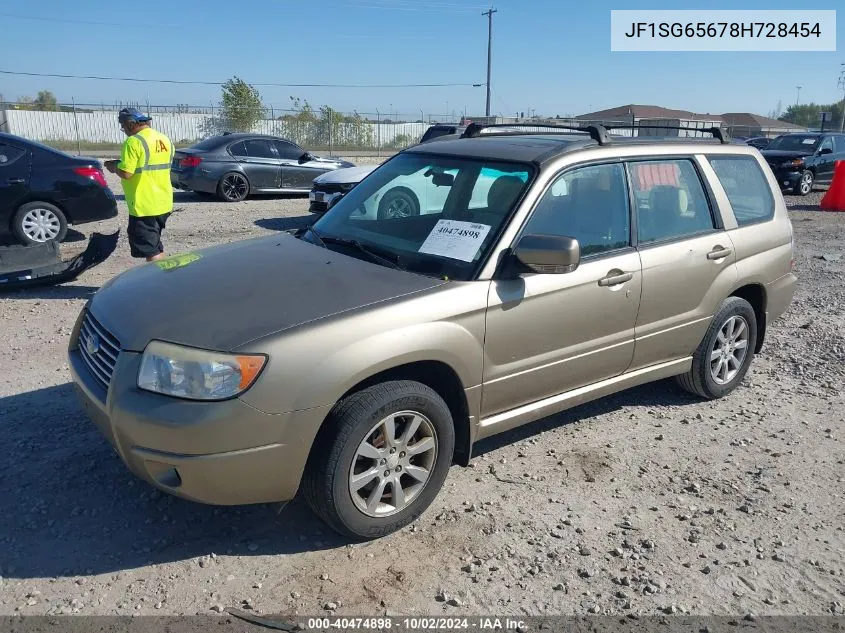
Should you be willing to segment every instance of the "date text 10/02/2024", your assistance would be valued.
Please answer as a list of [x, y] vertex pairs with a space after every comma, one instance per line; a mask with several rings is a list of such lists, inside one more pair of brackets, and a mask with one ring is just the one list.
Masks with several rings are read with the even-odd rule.
[[381, 631], [393, 629], [408, 631], [439, 631], [483, 630], [506, 631], [522, 631], [526, 624], [521, 620], [511, 618], [485, 617], [468, 618], [464, 617], [385, 617], [365, 618], [343, 617], [325, 617], [321, 618], [308, 618], [306, 630], [370, 630]]

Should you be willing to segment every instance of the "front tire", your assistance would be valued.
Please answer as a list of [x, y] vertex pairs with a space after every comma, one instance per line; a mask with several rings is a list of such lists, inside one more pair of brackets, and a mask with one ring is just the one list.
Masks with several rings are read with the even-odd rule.
[[61, 242], [67, 234], [67, 220], [63, 212], [57, 206], [44, 202], [31, 202], [21, 206], [13, 218], [12, 230], [17, 240], [24, 245], [29, 246], [54, 241]]
[[393, 219], [420, 215], [420, 204], [415, 194], [411, 191], [403, 187], [397, 187], [386, 192], [379, 203], [378, 210], [378, 220]]
[[757, 324], [755, 312], [752, 307], [746, 300], [739, 297], [729, 297], [724, 302], [712, 321], [704, 337], [693, 356], [692, 366], [689, 372], [677, 377], [677, 382], [683, 389], [707, 399], [715, 399], [723, 397], [733, 391], [743, 380], [753, 358], [757, 339]]
[[793, 192], [794, 194], [804, 196], [811, 193], [814, 185], [814, 176], [813, 172], [809, 170], [805, 170], [802, 174], [798, 182], [795, 186]]
[[355, 393], [338, 403], [316, 441], [303, 477], [303, 493], [308, 504], [317, 515], [340, 534], [358, 540], [378, 538], [396, 531], [416, 520], [428, 507], [441, 489], [452, 462], [455, 440], [454, 425], [449, 408], [436, 392], [423, 384], [411, 381], [391, 381], [372, 386]]

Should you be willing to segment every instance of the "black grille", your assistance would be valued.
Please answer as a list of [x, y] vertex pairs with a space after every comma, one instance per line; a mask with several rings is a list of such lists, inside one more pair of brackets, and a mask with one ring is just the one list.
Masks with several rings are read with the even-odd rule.
[[106, 330], [90, 313], [86, 312], [79, 334], [78, 344], [80, 355], [95, 378], [107, 389], [110, 383], [120, 350], [120, 344], [117, 338]]

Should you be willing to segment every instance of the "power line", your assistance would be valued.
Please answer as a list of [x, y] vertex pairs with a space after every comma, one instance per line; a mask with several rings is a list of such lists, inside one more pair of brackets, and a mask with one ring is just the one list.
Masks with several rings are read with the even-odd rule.
[[[0, 70], [0, 74], [22, 76], [97, 80], [154, 83], [221, 86], [226, 82], [219, 82], [192, 80], [178, 80], [120, 77], [77, 75], [50, 73], [40, 73], [16, 71]], [[311, 84], [277, 83], [254, 83], [250, 85], [265, 87], [315, 87], [338, 88], [404, 88], [427, 87], [481, 87], [482, 83], [443, 83], [421, 84]]]

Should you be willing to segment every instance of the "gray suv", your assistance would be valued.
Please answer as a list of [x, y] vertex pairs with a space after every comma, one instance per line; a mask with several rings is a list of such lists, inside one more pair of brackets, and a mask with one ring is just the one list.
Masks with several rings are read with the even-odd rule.
[[[414, 146], [385, 162], [300, 235], [273, 235], [180, 254], [126, 271], [103, 286], [81, 312], [69, 344], [70, 369], [87, 412], [132, 472], [167, 493], [211, 505], [289, 501], [300, 489], [313, 510], [336, 530], [350, 537], [368, 539], [388, 534], [415, 520], [437, 496], [452, 463], [468, 464], [476, 441], [629, 387], [669, 377], [704, 399], [724, 397], [740, 384], [771, 323], [790, 306], [795, 288], [793, 233], [779, 185], [757, 149], [718, 138], [612, 138], [602, 126], [523, 133], [469, 127], [459, 139]], [[373, 193], [414, 173], [427, 178], [420, 214], [382, 219], [373, 209]]]

